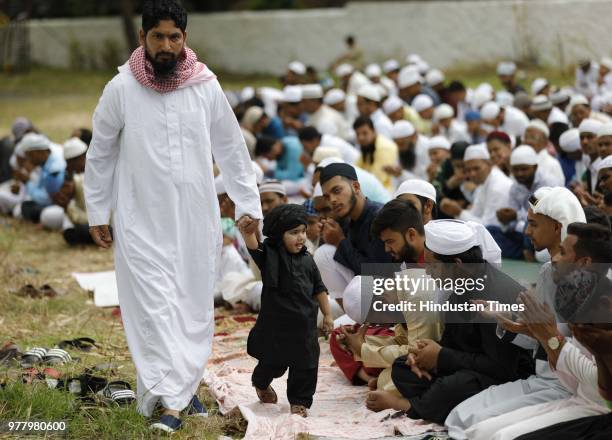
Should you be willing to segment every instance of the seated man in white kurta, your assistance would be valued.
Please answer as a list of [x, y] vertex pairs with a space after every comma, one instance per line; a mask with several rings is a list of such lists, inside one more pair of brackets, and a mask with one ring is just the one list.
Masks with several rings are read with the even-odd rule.
[[237, 226], [255, 231], [262, 217], [255, 175], [239, 125], [215, 76], [185, 44], [187, 14], [176, 0], [158, 0], [144, 4], [139, 47], [105, 88], [94, 115], [93, 138], [87, 156], [85, 191], [90, 230], [95, 243], [107, 249], [113, 242], [107, 227], [112, 213], [116, 272], [121, 310], [128, 344], [137, 372], [138, 411], [149, 417], [158, 403], [163, 407], [161, 419], [151, 427], [171, 433], [181, 427], [180, 410], [205, 415], [207, 411], [195, 396], [210, 353], [214, 326], [213, 290], [222, 241], [219, 207], [215, 196], [213, 156], [223, 175], [232, 176], [224, 181], [228, 195], [236, 203]]

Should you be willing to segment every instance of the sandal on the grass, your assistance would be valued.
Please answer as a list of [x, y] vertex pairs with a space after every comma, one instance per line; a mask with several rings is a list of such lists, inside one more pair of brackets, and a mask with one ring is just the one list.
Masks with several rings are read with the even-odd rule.
[[277, 395], [274, 389], [270, 386], [268, 386], [268, 388], [264, 390], [255, 387], [257, 395], [259, 399], [262, 403], [269, 403], [273, 404], [277, 403], [278, 400]]
[[0, 365], [9, 364], [11, 361], [20, 357], [21, 353], [17, 345], [10, 341], [7, 341], [0, 349]]
[[36, 287], [31, 284], [27, 284], [23, 286], [16, 292], [15, 293], [17, 296], [33, 298], [38, 298], [42, 297], [42, 293]]
[[57, 348], [64, 349], [68, 347], [76, 349], [82, 351], [87, 352], [91, 351], [94, 347], [97, 348], [96, 342], [94, 339], [87, 337], [83, 337], [70, 340], [65, 340], [58, 343]]
[[108, 401], [113, 402], [120, 406], [126, 406], [130, 404], [136, 400], [136, 396], [134, 392], [131, 388], [130, 384], [124, 381], [114, 381], [107, 384], [98, 394], [102, 395]]
[[68, 352], [62, 349], [58, 348], [53, 348], [48, 350], [44, 358], [44, 363], [51, 365], [60, 365], [71, 362], [72, 358]]
[[306, 418], [307, 416], [307, 409], [305, 406], [301, 405], [291, 405], [290, 410], [291, 414], [293, 414]]
[[30, 368], [34, 366], [43, 362], [48, 352], [46, 348], [39, 347], [35, 347], [26, 351], [21, 358], [21, 366], [24, 368]]
[[45, 284], [39, 288], [39, 291], [42, 296], [52, 298], [56, 297], [58, 294], [56, 290], [48, 284]]

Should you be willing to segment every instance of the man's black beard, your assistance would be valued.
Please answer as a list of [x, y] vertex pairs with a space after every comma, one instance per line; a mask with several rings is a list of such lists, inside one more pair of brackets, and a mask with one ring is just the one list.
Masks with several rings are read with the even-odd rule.
[[368, 164], [372, 164], [374, 160], [375, 144], [376, 143], [372, 143], [370, 144], [365, 146], [361, 146], [362, 157], [364, 162]]
[[606, 206], [612, 206], [612, 192], [610, 192], [604, 195], [604, 202]]
[[416, 249], [409, 244], [404, 237], [404, 245], [401, 250], [399, 254], [396, 258], [396, 261], [400, 262], [409, 263], [416, 263], [419, 256]]
[[151, 62], [154, 72], [156, 78], [161, 79], [165, 79], [170, 77], [174, 74], [176, 67], [178, 63], [178, 57], [172, 53], [166, 52], [161, 52], [155, 55], [157, 56], [162, 55], [170, 55], [173, 57], [166, 61], [159, 61], [153, 58], [146, 52], [147, 59]]
[[340, 222], [342, 222], [349, 218], [356, 204], [357, 198], [355, 192], [353, 188], [351, 188], [352, 193], [350, 201], [350, 208], [347, 214], [343, 217], [336, 219]]
[[399, 157], [402, 168], [409, 171], [413, 169], [416, 163], [416, 155], [412, 146], [405, 150], [399, 151]]

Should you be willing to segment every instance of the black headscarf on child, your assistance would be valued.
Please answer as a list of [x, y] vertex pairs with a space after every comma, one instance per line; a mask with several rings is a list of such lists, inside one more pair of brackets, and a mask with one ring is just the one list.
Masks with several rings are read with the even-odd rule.
[[[281, 259], [285, 260], [289, 258], [289, 254], [286, 249], [283, 243], [283, 234], [288, 231], [300, 225], [307, 225], [307, 213], [304, 206], [295, 204], [285, 204], [275, 208], [266, 215], [263, 222], [263, 234], [267, 237], [263, 244], [266, 257], [265, 281], [267, 285], [272, 288], [277, 288], [279, 284], [279, 279], [281, 263]], [[305, 245], [300, 254], [306, 251]]]

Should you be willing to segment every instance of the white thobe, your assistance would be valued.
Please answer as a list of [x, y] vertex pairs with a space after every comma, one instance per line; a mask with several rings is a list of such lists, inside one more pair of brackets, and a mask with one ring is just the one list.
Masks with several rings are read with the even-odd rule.
[[387, 115], [380, 108], [370, 115], [372, 121], [375, 129], [377, 133], [382, 135], [389, 139], [392, 139], [392, 133], [393, 124]]
[[553, 180], [556, 186], [565, 186], [565, 176], [562, 168], [559, 162], [556, 158], [552, 156], [548, 153], [547, 149], [542, 149], [538, 154], [538, 170], [544, 175], [549, 177], [552, 182]]
[[108, 224], [112, 211], [115, 243], [115, 264], [120, 305], [127, 341], [137, 372], [138, 411], [148, 417], [159, 400], [166, 409], [181, 410], [186, 407], [197, 389], [211, 351], [214, 322], [213, 294], [216, 266], [222, 243], [219, 208], [214, 187], [213, 156], [223, 175], [232, 177], [224, 181], [228, 194], [235, 203], [237, 218], [247, 213], [254, 218], [262, 218], [255, 174], [237, 121], [218, 82], [210, 71], [175, 91], [163, 94], [140, 85], [125, 64], [105, 88], [93, 118], [93, 138], [88, 151], [84, 186], [90, 226]]
[[323, 103], [317, 111], [310, 115], [307, 122], [307, 125], [313, 126], [323, 133], [330, 132], [326, 127], [333, 128], [335, 132], [329, 134], [334, 134], [343, 139], [349, 138], [351, 134], [349, 125], [342, 114], [336, 110], [324, 104]]
[[486, 226], [491, 225], [501, 226], [496, 215], [497, 210], [508, 206], [510, 189], [513, 181], [494, 165], [484, 183], [475, 190], [473, 203], [469, 210], [463, 209], [458, 219], [466, 221], [475, 221]]

